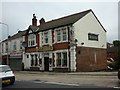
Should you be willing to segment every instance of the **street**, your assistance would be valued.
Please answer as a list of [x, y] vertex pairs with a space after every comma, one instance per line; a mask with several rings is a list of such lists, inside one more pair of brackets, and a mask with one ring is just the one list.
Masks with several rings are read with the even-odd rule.
[[120, 86], [119, 82], [118, 81], [117, 76], [108, 76], [107, 74], [107, 76], [91, 75], [72, 75], [64, 73], [63, 74], [59, 73], [49, 73], [51, 74], [43, 72], [42, 74], [42, 72], [38, 73], [21, 72], [20, 72], [15, 72], [16, 80], [15, 84], [13, 85], [2, 87], [5, 88], [119, 88]]

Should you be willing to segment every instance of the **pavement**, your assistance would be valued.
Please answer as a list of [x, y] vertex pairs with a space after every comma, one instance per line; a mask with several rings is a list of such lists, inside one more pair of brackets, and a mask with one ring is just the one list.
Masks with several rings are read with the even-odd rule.
[[49, 72], [35, 71], [16, 71], [14, 72], [21, 73], [26, 74], [24, 73], [29, 74], [38, 74], [51, 75], [84, 75], [97, 76], [117, 76], [118, 71], [117, 73], [117, 71], [107, 72]]

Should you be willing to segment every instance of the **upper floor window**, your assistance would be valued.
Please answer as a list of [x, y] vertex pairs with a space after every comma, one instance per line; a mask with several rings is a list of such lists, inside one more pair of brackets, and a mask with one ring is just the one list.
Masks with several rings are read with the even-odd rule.
[[20, 49], [22, 49], [22, 39], [20, 42]]
[[57, 32], [57, 41], [61, 41], [61, 33], [59, 29]]
[[65, 41], [67, 40], [67, 29], [65, 28], [63, 28], [56, 31], [56, 39], [57, 37], [56, 41], [58, 42]]
[[34, 34], [32, 34], [28, 36], [28, 46], [30, 47], [31, 46], [35, 46], [35, 44], [36, 38]]
[[47, 43], [48, 43], [48, 32], [45, 32], [44, 35], [44, 42]]
[[6, 41], [6, 53], [8, 50], [8, 43]]
[[4, 44], [2, 42], [2, 54], [4, 51]]
[[66, 41], [67, 39], [67, 33], [65, 28], [63, 29], [62, 30], [62, 36], [63, 34], [62, 38], [63, 36], [63, 41]]
[[88, 35], [88, 40], [93, 40], [98, 41], [98, 34], [94, 34], [90, 33]]
[[14, 41], [13, 44], [13, 50], [16, 50], [16, 41]]

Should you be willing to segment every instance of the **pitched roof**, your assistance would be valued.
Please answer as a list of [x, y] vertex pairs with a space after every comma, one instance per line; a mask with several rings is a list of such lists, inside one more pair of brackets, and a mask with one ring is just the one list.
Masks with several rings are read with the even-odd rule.
[[80, 19], [91, 11], [91, 10], [92, 9], [88, 10], [78, 13], [67, 16], [57, 19], [46, 22], [43, 24], [39, 25], [39, 31], [41, 31], [54, 28], [62, 26], [69, 25], [74, 23]]
[[19, 32], [15, 34], [9, 38], [2, 41], [3, 42], [8, 41], [6, 40], [11, 40], [21, 37], [25, 34], [26, 30], [22, 31], [17, 31]]

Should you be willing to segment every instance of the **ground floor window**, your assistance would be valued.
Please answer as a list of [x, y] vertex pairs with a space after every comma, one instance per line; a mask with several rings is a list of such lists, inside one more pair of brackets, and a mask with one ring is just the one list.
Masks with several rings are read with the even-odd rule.
[[37, 54], [30, 55], [31, 57], [31, 66], [38, 66], [39, 62], [38, 64], [39, 61], [38, 56]]
[[57, 57], [56, 62], [56, 66], [59, 67], [67, 67], [67, 52], [62, 52], [60, 53], [56, 53], [56, 59]]

